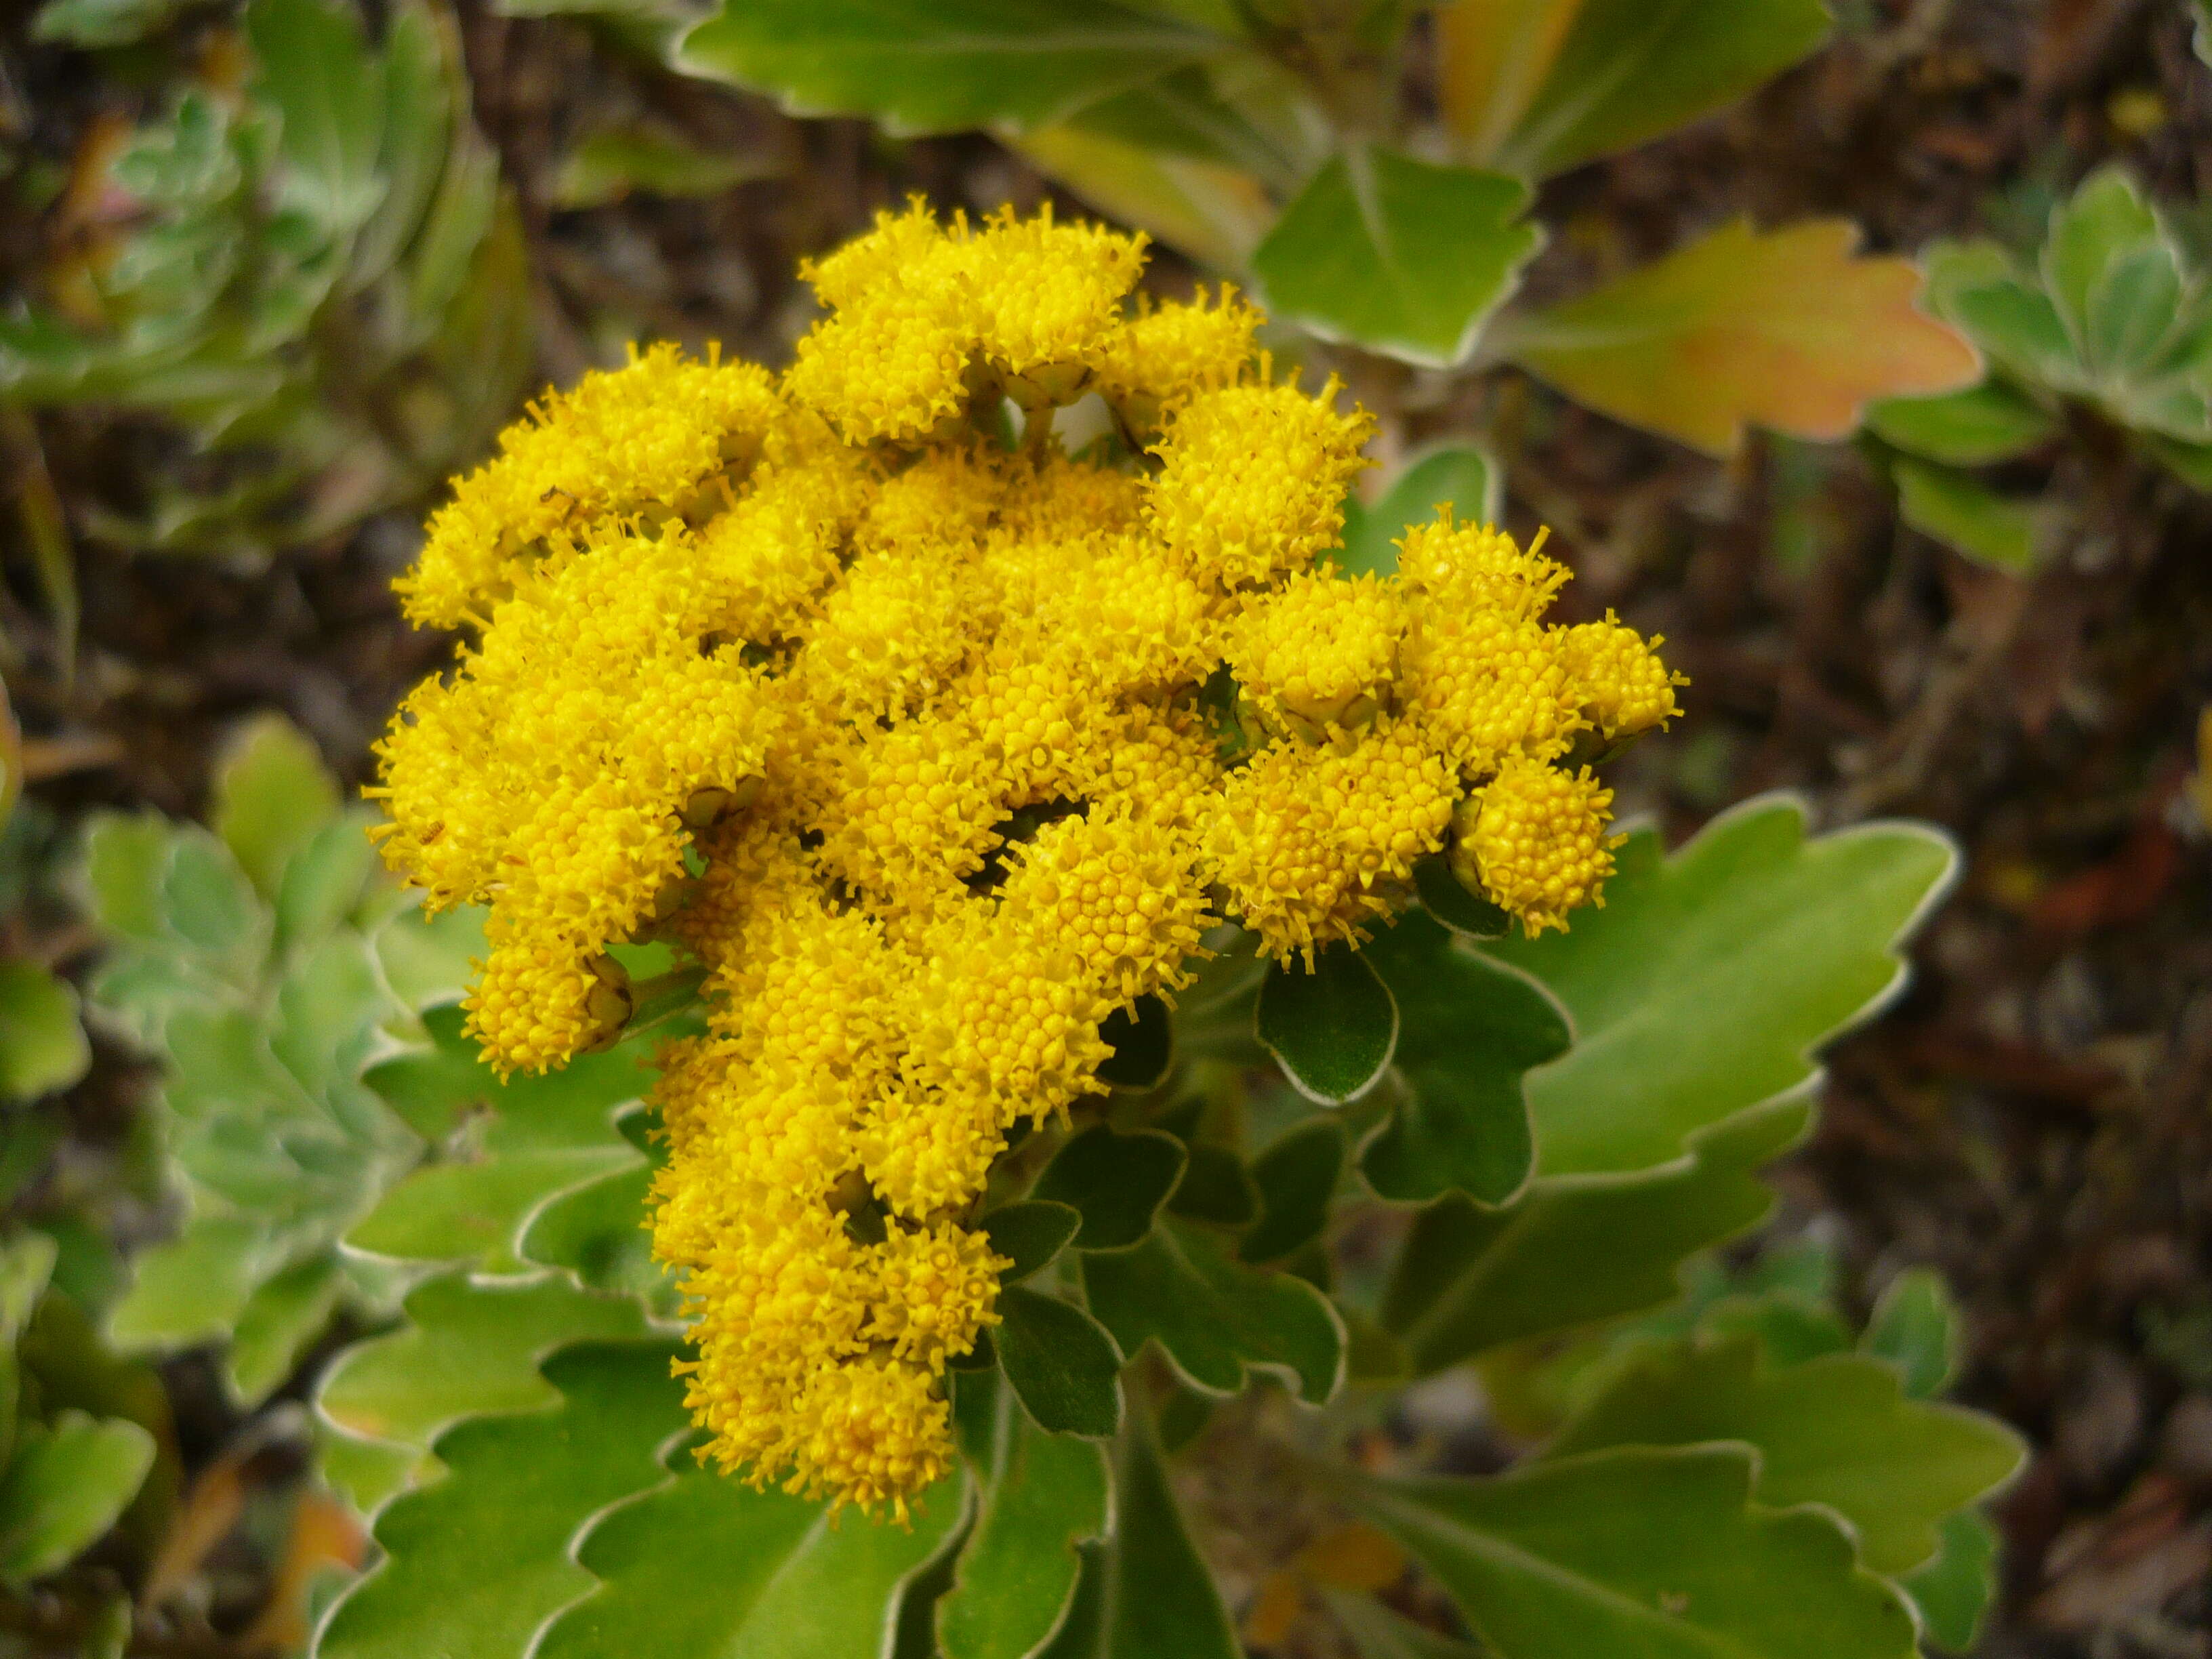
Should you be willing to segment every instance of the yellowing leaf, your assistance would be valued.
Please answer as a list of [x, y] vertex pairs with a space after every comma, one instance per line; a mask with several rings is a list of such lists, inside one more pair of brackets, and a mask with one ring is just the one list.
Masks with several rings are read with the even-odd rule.
[[1974, 350], [1956, 331], [1915, 307], [1920, 274], [1903, 258], [1856, 257], [1856, 228], [1844, 220], [1812, 220], [1764, 234], [1740, 220], [1649, 266], [1512, 325], [1502, 352], [1583, 404], [1717, 455], [1734, 452], [1748, 422], [1811, 440], [1838, 440], [1853, 431], [1869, 400], [1953, 390], [1973, 380], [1980, 370]]
[[1239, 270], [1266, 234], [1274, 214], [1261, 180], [1242, 169], [1137, 145], [1070, 125], [1058, 125], [1006, 139], [1010, 146], [1104, 213], [1137, 226], [1215, 270]]

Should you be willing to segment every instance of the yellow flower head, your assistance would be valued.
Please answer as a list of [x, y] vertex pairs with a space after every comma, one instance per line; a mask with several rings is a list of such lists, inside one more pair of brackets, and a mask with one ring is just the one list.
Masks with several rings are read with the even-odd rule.
[[1268, 713], [1317, 738], [1320, 727], [1358, 725], [1372, 717], [1393, 692], [1406, 617], [1404, 589], [1367, 574], [1347, 581], [1328, 572], [1304, 572], [1249, 604], [1232, 628], [1227, 655], [1240, 686]]
[[[384, 855], [441, 903], [489, 904], [490, 952], [466, 1000], [471, 1031], [501, 1071], [553, 1067], [615, 1036], [636, 1000], [619, 959], [645, 936], [672, 942], [706, 972], [708, 1030], [669, 1049], [658, 1092], [671, 1154], [655, 1184], [654, 1249], [683, 1274], [696, 1357], [684, 1370], [709, 1456], [757, 1482], [896, 1513], [951, 1467], [945, 1372], [994, 1323], [1000, 1259], [974, 1222], [1011, 1130], [1060, 1124], [1103, 1091], [1103, 1021], [1187, 985], [1208, 927], [1233, 919], [1289, 963], [1386, 925], [1411, 899], [1414, 864], [1438, 853], [1532, 928], [1564, 925], [1607, 873], [1607, 792], [1561, 762], [1586, 732], [1610, 741], [1668, 719], [1676, 680], [1615, 621], [1561, 630], [1542, 620], [1565, 570], [1498, 531], [1443, 521], [1409, 532], [1398, 573], [1346, 580], [1332, 563], [1367, 417], [1274, 379], [1252, 343], [1258, 314], [1226, 290], [1191, 305], [1130, 305], [1142, 240], [1042, 217], [941, 224], [917, 205], [807, 268], [827, 313], [782, 377], [657, 347], [541, 404], [436, 517], [420, 564], [399, 584], [416, 619], [472, 630], [451, 670], [416, 690], [381, 744]], [[1069, 457], [1053, 437], [1052, 413], [1096, 390], [1114, 409], [1121, 446]]]

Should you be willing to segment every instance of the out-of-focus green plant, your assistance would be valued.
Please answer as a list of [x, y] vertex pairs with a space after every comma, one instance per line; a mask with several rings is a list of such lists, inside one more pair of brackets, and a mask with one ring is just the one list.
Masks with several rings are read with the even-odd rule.
[[[519, 398], [531, 363], [527, 276], [516, 216], [501, 193], [495, 160], [471, 124], [467, 85], [450, 21], [419, 0], [394, 7], [380, 45], [369, 45], [356, 9], [340, 0], [248, 0], [241, 23], [252, 67], [243, 89], [204, 80], [180, 84], [162, 114], [134, 132], [106, 166], [107, 216], [123, 228], [82, 263], [53, 273], [48, 303], [0, 319], [0, 402], [29, 410], [79, 405], [157, 418], [176, 439], [169, 461], [135, 471], [121, 491], [78, 503], [85, 530], [132, 549], [253, 555], [325, 536], [380, 508], [418, 497], [482, 449]], [[46, 35], [99, 45], [159, 22], [158, 11], [58, 0], [39, 20]]]
[[1942, 244], [1927, 252], [1931, 303], [1979, 346], [1990, 367], [1981, 383], [1943, 396], [1886, 401], [1871, 410], [1869, 424], [1894, 477], [1905, 522], [1975, 559], [2015, 571], [2033, 567], [2064, 539], [2067, 508], [2055, 495], [2026, 494], [1992, 477], [1990, 470], [2045, 454], [2086, 422], [2124, 441], [2197, 489], [2212, 490], [2212, 286], [2175, 232], [2121, 167], [2100, 170], [2051, 212], [2045, 240], [2024, 260], [1993, 240]]
[[12, 1589], [59, 1571], [110, 1530], [138, 1492], [156, 1462], [157, 1436], [126, 1414], [94, 1413], [71, 1401], [72, 1368], [50, 1316], [39, 1329], [57, 1253], [52, 1239], [27, 1231], [0, 1243], [0, 1583]]
[[1899, 260], [1855, 257], [1855, 228], [1831, 219], [1765, 230], [1734, 222], [1560, 303], [1526, 309], [1508, 303], [1547, 232], [1526, 216], [1539, 181], [1723, 108], [1814, 50], [1830, 27], [1821, 0], [1459, 0], [1437, 7], [1328, 0], [731, 0], [681, 40], [677, 66], [776, 94], [794, 111], [870, 115], [896, 134], [986, 128], [1104, 211], [1147, 229], [1206, 265], [1255, 283], [1275, 315], [1323, 337], [1431, 368], [1477, 370], [1513, 362], [1594, 408], [1718, 454], [1735, 448], [1747, 422], [1822, 440], [1847, 435], [1868, 398], [1953, 387], [1973, 374], [1973, 355], [1949, 328], [1914, 309], [1917, 276]]
[[[76, 990], [40, 963], [11, 953], [0, 945], [0, 1108], [30, 1100], [75, 1084], [89, 1065], [89, 1049], [79, 1020]], [[28, 881], [22, 838], [14, 814], [22, 787], [24, 759], [21, 732], [4, 686], [0, 686], [0, 928], [6, 928], [25, 897]]]
[[341, 1302], [370, 1316], [395, 1304], [401, 1285], [374, 1263], [341, 1256], [337, 1241], [422, 1153], [422, 1138], [360, 1078], [366, 1064], [416, 1025], [413, 1009], [456, 990], [476, 934], [467, 912], [427, 925], [377, 869], [360, 809], [340, 810], [335, 787], [302, 735], [274, 718], [252, 726], [218, 772], [214, 830], [149, 815], [98, 817], [89, 828], [83, 876], [87, 908], [111, 945], [89, 988], [92, 1012], [164, 1064], [155, 1112], [183, 1216], [176, 1236], [136, 1257], [131, 1284], [106, 1317], [110, 1336], [125, 1350], [158, 1351], [227, 1337], [226, 1381], [240, 1402], [257, 1402], [281, 1382]]

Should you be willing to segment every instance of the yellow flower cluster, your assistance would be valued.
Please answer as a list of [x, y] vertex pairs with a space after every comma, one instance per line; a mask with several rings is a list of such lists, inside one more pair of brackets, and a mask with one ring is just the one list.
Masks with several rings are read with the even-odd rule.
[[[616, 1035], [631, 1000], [608, 945], [652, 935], [675, 942], [708, 970], [709, 1030], [671, 1048], [659, 1092], [672, 1151], [657, 1189], [656, 1250], [684, 1272], [696, 1347], [689, 1400], [723, 1464], [798, 1491], [894, 1510], [945, 1473], [951, 1452], [944, 1373], [994, 1322], [999, 1260], [974, 1224], [994, 1162], [1018, 1121], [1042, 1124], [1096, 1091], [1108, 1017], [1185, 985], [1206, 927], [1231, 918], [1285, 962], [1365, 934], [1408, 902], [1415, 861], [1440, 852], [1533, 932], [1595, 900], [1608, 867], [1606, 792], [1562, 761], [1670, 716], [1674, 678], [1618, 623], [1547, 628], [1541, 617], [1566, 573], [1499, 532], [1440, 519], [1410, 532], [1398, 574], [1348, 580], [1330, 562], [1369, 423], [1274, 375], [1237, 296], [1131, 307], [1142, 240], [1042, 218], [941, 225], [916, 205], [810, 270], [827, 311], [783, 377], [657, 348], [539, 406], [439, 514], [404, 593], [416, 618], [477, 630], [454, 671], [416, 691], [382, 745], [386, 857], [442, 903], [489, 902], [490, 955], [467, 1001], [471, 1030], [501, 1068], [546, 1068]], [[1114, 433], [1079, 456], [1054, 436], [1054, 411], [1097, 393]]]

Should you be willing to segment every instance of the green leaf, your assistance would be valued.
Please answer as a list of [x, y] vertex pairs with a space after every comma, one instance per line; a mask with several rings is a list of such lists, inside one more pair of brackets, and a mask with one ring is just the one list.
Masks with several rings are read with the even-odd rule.
[[365, 832], [370, 821], [367, 813], [348, 812], [321, 827], [290, 856], [276, 896], [276, 945], [280, 951], [313, 944], [340, 927], [356, 912], [377, 878], [378, 862], [374, 846]]
[[620, 201], [634, 191], [668, 198], [714, 196], [741, 182], [773, 174], [775, 164], [742, 155], [699, 150], [672, 135], [646, 127], [603, 128], [588, 134], [562, 162], [551, 183], [551, 205], [566, 210], [596, 208]]
[[88, 50], [134, 45], [166, 25], [179, 7], [182, 0], [47, 0], [33, 18], [30, 34], [35, 41], [57, 43]]
[[2049, 515], [2039, 501], [2001, 496], [1966, 472], [1900, 455], [1892, 459], [1891, 467], [1899, 491], [1900, 517], [1912, 528], [1980, 562], [2018, 574], [2031, 570], [2038, 562], [2046, 536], [2044, 529]]
[[672, 1273], [653, 1257], [650, 1232], [641, 1222], [649, 1212], [654, 1170], [642, 1162], [556, 1194], [542, 1202], [525, 1220], [518, 1253], [530, 1262], [567, 1269], [589, 1288], [642, 1297], [658, 1315], [672, 1316], [681, 1301]]
[[1449, 507], [1461, 523], [1493, 524], [1503, 509], [1502, 471], [1484, 452], [1470, 446], [1449, 444], [1433, 448], [1410, 461], [1371, 507], [1349, 500], [1339, 567], [1347, 574], [1390, 574], [1397, 568], [1399, 541], [1409, 527], [1428, 520]]
[[1362, 1149], [1361, 1167], [1371, 1186], [1386, 1200], [1421, 1202], [1455, 1188], [1486, 1205], [1507, 1202], [1528, 1180], [1534, 1154], [1522, 1074], [1565, 1052], [1571, 1036], [1565, 1012], [1540, 983], [1478, 953], [1425, 914], [1416, 910], [1376, 939], [1364, 953], [1394, 994], [1402, 1021], [1395, 1061], [1407, 1089], [1391, 1119]]
[[0, 959], [0, 1100], [29, 1100], [70, 1086], [83, 1075], [90, 1062], [89, 1046], [78, 1018], [78, 1002], [75, 988], [33, 961]]
[[291, 1375], [301, 1353], [324, 1329], [343, 1288], [342, 1274], [333, 1256], [311, 1257], [260, 1285], [240, 1311], [225, 1360], [225, 1379], [234, 1399], [248, 1407], [258, 1404]]
[[1100, 1036], [1114, 1051], [1097, 1068], [1097, 1078], [1116, 1089], [1139, 1093], [1149, 1091], [1165, 1078], [1173, 1061], [1173, 1018], [1165, 1004], [1156, 995], [1139, 997], [1130, 1009], [1118, 1009], [1100, 1024]]
[[710, 1653], [722, 1659], [840, 1659], [889, 1652], [903, 1592], [958, 1537], [971, 1501], [966, 1482], [954, 1476], [914, 1501], [911, 1530], [889, 1521], [831, 1516], [827, 1506], [773, 1492], [761, 1493], [711, 1468], [694, 1468], [593, 1522], [577, 1550], [577, 1559], [600, 1580], [598, 1588], [558, 1617], [528, 1650], [534, 1659], [595, 1659], [617, 1652], [635, 1659], [693, 1659]]
[[1995, 1528], [1979, 1512], [1967, 1511], [1948, 1516], [1940, 1524], [1940, 1550], [1933, 1560], [1899, 1582], [1901, 1588], [1918, 1608], [1927, 1633], [1940, 1647], [1962, 1653], [1976, 1646], [1988, 1608], [1996, 1596], [1999, 1542]]
[[1081, 1213], [1071, 1206], [1046, 1200], [1029, 1200], [1005, 1206], [985, 1215], [981, 1224], [994, 1252], [1011, 1260], [1012, 1265], [1000, 1274], [1001, 1284], [1014, 1284], [1048, 1266], [1074, 1237], [1084, 1222]]
[[1381, 146], [1360, 146], [1324, 161], [1252, 256], [1252, 269], [1277, 319], [1297, 323], [1327, 339], [1347, 342], [1419, 364], [1448, 368], [1467, 356], [1489, 314], [1512, 292], [1520, 269], [1542, 244], [1541, 228], [1520, 221], [1530, 193], [1520, 180], [1460, 167], [1437, 165]]
[[483, 931], [486, 912], [477, 906], [459, 906], [428, 918], [413, 907], [394, 915], [375, 934], [376, 951], [389, 985], [408, 1007], [422, 1010], [459, 1000], [475, 975], [471, 963], [485, 956], [488, 947]]
[[1165, 1219], [1134, 1249], [1081, 1256], [1084, 1282], [1091, 1311], [1129, 1359], [1152, 1340], [1192, 1385], [1218, 1395], [1241, 1392], [1248, 1366], [1279, 1372], [1308, 1401], [1318, 1404], [1333, 1396], [1342, 1379], [1346, 1337], [1343, 1323], [1326, 1297], [1302, 1279], [1239, 1263], [1226, 1243], [1207, 1229]]
[[1925, 1267], [1900, 1273], [1883, 1291], [1860, 1342], [1863, 1352], [1890, 1363], [1898, 1371], [1906, 1396], [1917, 1400], [1936, 1399], [1948, 1389], [1959, 1370], [1960, 1343], [1958, 1313], [1942, 1274]]
[[1819, 0], [1510, 0], [1508, 3], [1447, 7], [1440, 15], [1442, 96], [1448, 120], [1476, 160], [1533, 178], [1551, 175], [1606, 154], [1638, 145], [1731, 103], [1815, 50], [1832, 21]]
[[473, 1260], [489, 1272], [514, 1272], [525, 1266], [517, 1255], [520, 1230], [536, 1207], [552, 1195], [644, 1162], [615, 1125], [617, 1116], [636, 1099], [650, 1079], [640, 1063], [653, 1045], [634, 1036], [600, 1054], [580, 1056], [556, 1072], [499, 1081], [461, 1030], [461, 1011], [447, 1007], [424, 1016], [434, 1047], [383, 1062], [366, 1079], [419, 1130], [436, 1134], [439, 1121], [462, 1125], [453, 1144], [394, 1186], [346, 1237], [351, 1249], [392, 1258], [445, 1261]]
[[273, 1271], [268, 1227], [256, 1219], [228, 1214], [191, 1218], [177, 1237], [143, 1250], [133, 1258], [131, 1286], [108, 1316], [108, 1338], [123, 1351], [177, 1347], [225, 1334], [239, 1320], [259, 1282]]
[[1114, 1530], [1105, 1544], [1084, 1546], [1081, 1577], [1066, 1620], [1038, 1659], [1239, 1659], [1242, 1653], [1218, 1589], [1192, 1539], [1168, 1480], [1153, 1425], [1141, 1407], [1132, 1410], [1115, 1448], [1113, 1475]]
[[1687, 1165], [1636, 1178], [1539, 1183], [1504, 1210], [1487, 1211], [1454, 1194], [1422, 1212], [1399, 1258], [1383, 1304], [1383, 1323], [1409, 1350], [1419, 1374], [1427, 1375], [1502, 1344], [1654, 1306], [1679, 1293], [1678, 1268], [1692, 1254], [1757, 1225], [1772, 1206], [1773, 1194], [1754, 1172], [1802, 1135], [1810, 1115], [1805, 1103], [1791, 1099], [1766, 1112], [1750, 1114], [1698, 1142]]
[[1822, 1659], [1909, 1659], [1916, 1649], [1913, 1619], [1890, 1588], [1855, 1565], [1850, 1540], [1833, 1518], [1810, 1509], [1773, 1513], [1752, 1504], [1753, 1456], [1743, 1447], [1704, 1446], [1684, 1449], [1620, 1448], [1536, 1465], [1491, 1480], [1363, 1481], [1354, 1493], [1360, 1508], [1425, 1563], [1497, 1659], [1607, 1659], [1633, 1652], [1642, 1659], [1796, 1659], [1814, 1632]]
[[1929, 460], [1955, 466], [1979, 465], [2016, 459], [2052, 441], [2059, 433], [2058, 423], [2045, 408], [2002, 380], [1988, 380], [1963, 391], [1928, 398], [1890, 399], [1869, 406], [1867, 427], [1892, 447]]
[[1082, 1222], [1073, 1243], [1085, 1251], [1122, 1249], [1138, 1244], [1152, 1231], [1158, 1212], [1180, 1183], [1187, 1164], [1182, 1142], [1163, 1132], [1146, 1130], [1124, 1135], [1102, 1122], [1080, 1132], [1060, 1149], [1033, 1188], [1030, 1198], [1066, 1205], [1078, 1210]]
[[1261, 1200], [1259, 1218], [1238, 1243], [1239, 1258], [1250, 1264], [1274, 1261], [1291, 1254], [1322, 1234], [1344, 1163], [1347, 1143], [1342, 1126], [1332, 1117], [1313, 1116], [1278, 1138], [1253, 1161], [1250, 1175]]
[[[2100, 305], [2118, 267], [2133, 255], [2157, 246], [2160, 231], [2156, 215], [2123, 167], [2110, 165], [2092, 174], [2052, 215], [2040, 261], [2044, 286], [2056, 305], [2082, 359], [2094, 362], [2098, 355], [2093, 349]], [[2161, 330], [2171, 321], [2174, 306], [2170, 294], [2157, 326]]]
[[1109, 217], [1144, 229], [1203, 265], [1226, 271], [1241, 270], [1274, 221], [1274, 206], [1261, 179], [1247, 172], [1060, 124], [1007, 138], [1008, 146]]
[[1076, 12], [1048, 0], [736, 0], [687, 32], [676, 50], [675, 64], [685, 72], [731, 81], [778, 95], [793, 113], [866, 115], [900, 136], [1003, 125], [1017, 129], [1047, 125], [1109, 94], [1218, 53], [1226, 42], [1101, 0]]
[[1938, 830], [1911, 823], [1873, 823], [1808, 839], [1802, 804], [1790, 797], [1762, 797], [1723, 814], [1671, 858], [1662, 860], [1656, 833], [1637, 832], [1621, 850], [1603, 908], [1577, 913], [1571, 933], [1491, 945], [1489, 953], [1535, 974], [1568, 1007], [1577, 1035], [1574, 1048], [1528, 1079], [1541, 1176], [1632, 1172], [1681, 1158], [1697, 1136], [1741, 1112], [1812, 1083], [1816, 1047], [1877, 1012], [1905, 982], [1900, 945], [1947, 890], [1958, 866], [1955, 845]]
[[[319, 1659], [417, 1659], [429, 1652], [467, 1659], [520, 1659], [541, 1626], [594, 1588], [594, 1575], [571, 1553], [579, 1534], [605, 1507], [666, 1480], [657, 1451], [689, 1425], [679, 1383], [670, 1375], [673, 1344], [636, 1343], [569, 1346], [546, 1361], [540, 1389], [556, 1396], [546, 1408], [473, 1419], [444, 1432], [435, 1444], [447, 1476], [425, 1488], [398, 1497], [380, 1514], [374, 1531], [386, 1559], [346, 1593], [319, 1633]], [[693, 1577], [684, 1603], [700, 1608], [720, 1600], [747, 1557], [726, 1551], [714, 1573]], [[627, 1633], [634, 1640], [655, 1628], [633, 1621]]]
[[538, 1372], [539, 1361], [565, 1344], [586, 1339], [615, 1340], [643, 1337], [647, 1332], [643, 1311], [632, 1297], [593, 1295], [551, 1273], [533, 1279], [475, 1281], [457, 1272], [427, 1280], [406, 1297], [407, 1325], [348, 1349], [326, 1372], [315, 1404], [323, 1419], [341, 1433], [392, 1451], [351, 1492], [357, 1507], [371, 1510], [420, 1469], [431, 1441], [443, 1427], [474, 1413], [526, 1411], [551, 1403], [552, 1392]]
[[235, 735], [215, 771], [215, 807], [211, 824], [265, 901], [275, 902], [291, 858], [338, 812], [337, 787], [313, 742], [281, 714], [267, 714], [254, 718]]
[[99, 814], [93, 817], [87, 833], [84, 887], [89, 912], [102, 931], [145, 943], [166, 939], [161, 917], [161, 884], [171, 851], [170, 825], [156, 813], [132, 815]]
[[1479, 942], [1504, 938], [1513, 927], [1513, 916], [1501, 907], [1468, 889], [1450, 871], [1449, 861], [1439, 854], [1419, 860], [1414, 868], [1415, 884], [1422, 907], [1430, 916], [1455, 933]]
[[376, 168], [385, 111], [382, 67], [367, 49], [357, 14], [350, 8], [319, 0], [252, 0], [246, 11], [246, 32], [260, 68], [259, 87], [279, 114], [281, 154], [289, 168], [283, 177], [283, 199], [305, 210], [331, 234], [348, 234], [368, 218], [383, 193]]
[[1289, 1079], [1303, 1094], [1323, 1105], [1339, 1105], [1356, 1098], [1374, 1085], [1389, 1065], [1399, 1037], [1399, 1012], [1392, 994], [1363, 951], [1339, 944], [1319, 951], [1308, 970], [1278, 963], [1270, 963], [1260, 991], [1254, 1028], [1259, 1040], [1277, 1059]]
[[1033, 1420], [1044, 1431], [1098, 1438], [1111, 1437], [1121, 1424], [1122, 1403], [1120, 1375], [1123, 1358], [1106, 1330], [1085, 1311], [1069, 1302], [1015, 1285], [1001, 1290], [997, 1306], [1001, 1320], [992, 1334], [1002, 1373]]
[[1103, 1449], [1079, 1438], [1042, 1432], [1016, 1403], [1012, 1393], [987, 1372], [961, 1377], [957, 1407], [981, 1499], [975, 1525], [957, 1558], [952, 1585], [937, 1604], [934, 1626], [945, 1659], [1019, 1659], [1036, 1653], [1065, 1620], [1074, 1597], [1081, 1562], [1079, 1545], [1101, 1539], [1108, 1528], [1109, 1498]]
[[1723, 1440], [1744, 1442], [1758, 1450], [1755, 1496], [1771, 1507], [1825, 1504], [1851, 1523], [1868, 1566], [1887, 1576], [1912, 1571], [1934, 1557], [1942, 1519], [1981, 1498], [2016, 1472], [2025, 1455], [2018, 1437], [1992, 1417], [1905, 1398], [1897, 1372], [1879, 1360], [1845, 1352], [1780, 1368], [1765, 1367], [1757, 1341], [1738, 1338], [1707, 1342], [1677, 1340], [1651, 1345], [1626, 1362], [1607, 1389], [1568, 1423], [1546, 1455], [1556, 1459], [1621, 1446], [1687, 1446]]
[[154, 1437], [136, 1423], [116, 1418], [96, 1419], [82, 1412], [64, 1409], [50, 1425], [25, 1424], [0, 1483], [0, 1578], [14, 1587], [58, 1571], [110, 1530], [136, 1493], [155, 1462]]
[[1239, 1157], [1226, 1146], [1184, 1135], [1188, 1164], [1167, 1206], [1171, 1214], [1235, 1229], [1253, 1222], [1258, 1212], [1259, 1196], [1251, 1176]]
[[457, 34], [448, 18], [419, 0], [404, 0], [393, 9], [383, 37], [384, 108], [377, 169], [383, 181], [382, 199], [355, 241], [345, 282], [356, 292], [388, 275], [419, 232], [455, 140], [457, 121], [464, 118], [467, 95]]

